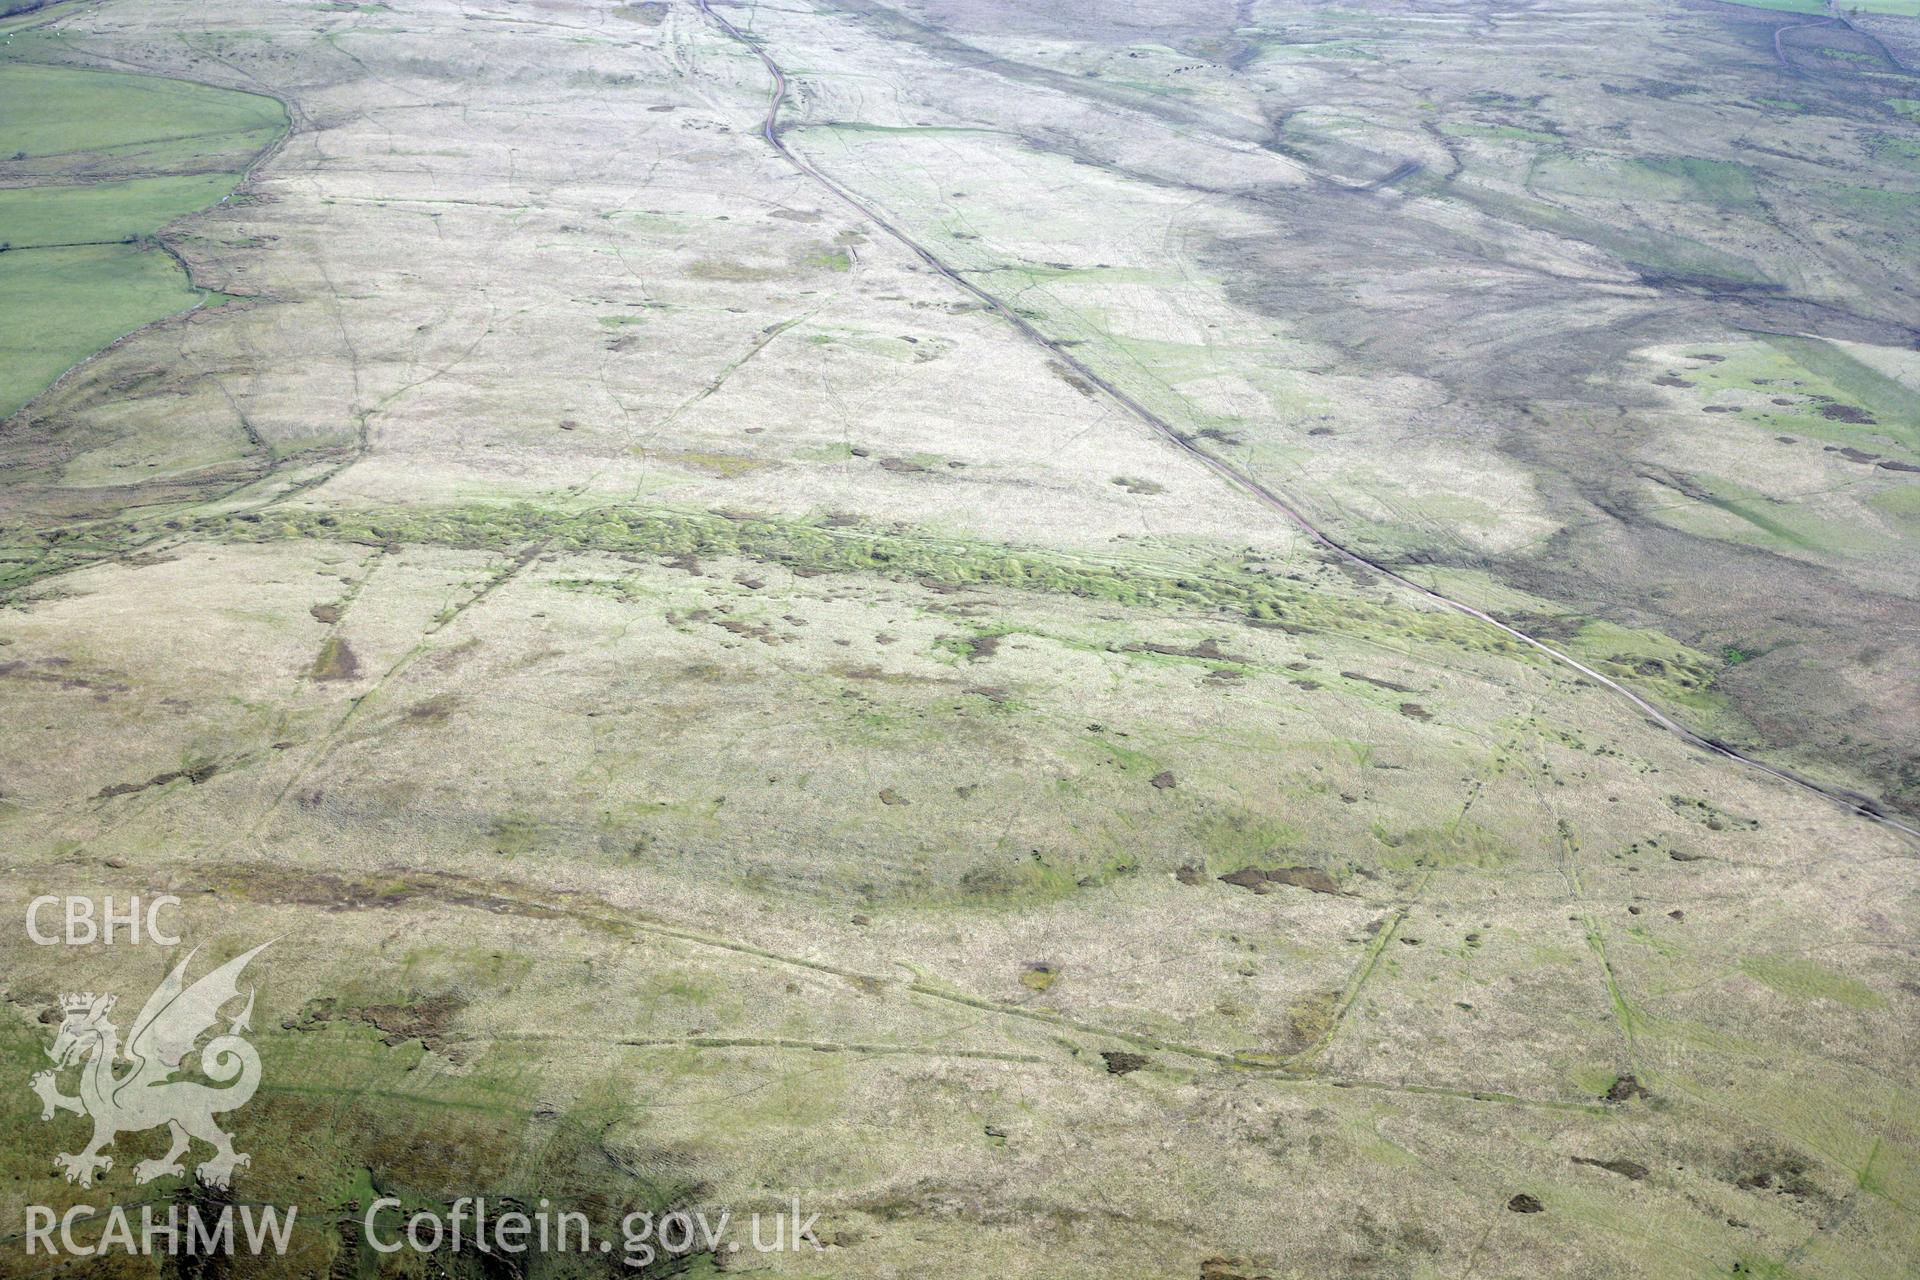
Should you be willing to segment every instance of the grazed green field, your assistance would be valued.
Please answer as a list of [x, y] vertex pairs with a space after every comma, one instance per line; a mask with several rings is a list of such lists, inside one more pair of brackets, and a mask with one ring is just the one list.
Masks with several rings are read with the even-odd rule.
[[130, 244], [52, 248], [0, 255], [0, 414], [18, 409], [73, 364], [144, 324], [187, 308], [207, 295], [189, 285], [179, 268], [161, 251]]
[[[1849, 0], [1837, 7], [1841, 13], [1887, 15], [1902, 17], [1920, 17], [1920, 0]], [[1726, 2], [1744, 6], [1785, 12], [1824, 15], [1834, 11], [1824, 0], [1726, 0]]]
[[22, 63], [0, 65], [0, 154], [17, 158], [71, 157], [76, 165], [106, 153], [120, 160], [136, 160], [144, 168], [195, 163], [243, 147], [257, 149], [273, 139], [284, 124], [284, 110], [270, 98], [171, 79]]
[[209, 206], [230, 191], [240, 175], [234, 172], [217, 173], [62, 186], [0, 189], [0, 236], [11, 250], [117, 240], [132, 240], [177, 217]]
[[178, 81], [15, 62], [0, 63], [0, 163], [0, 280], [0, 417], [18, 410], [72, 365], [144, 325], [192, 306], [206, 297], [149, 237], [176, 218], [215, 204], [232, 190], [248, 160], [277, 136], [286, 116], [274, 99]]
[[1730, 0], [1730, 2], [1749, 7], [1796, 13], [1823, 14], [1828, 10], [1823, 0]]

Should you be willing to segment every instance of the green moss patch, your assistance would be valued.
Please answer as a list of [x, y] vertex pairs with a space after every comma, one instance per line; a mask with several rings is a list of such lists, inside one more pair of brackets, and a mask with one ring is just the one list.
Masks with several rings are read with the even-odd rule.
[[1823, 967], [1801, 956], [1783, 953], [1745, 958], [1739, 965], [1743, 973], [1780, 994], [1803, 1000], [1829, 1000], [1857, 1010], [1883, 1007], [1885, 999], [1863, 983]]

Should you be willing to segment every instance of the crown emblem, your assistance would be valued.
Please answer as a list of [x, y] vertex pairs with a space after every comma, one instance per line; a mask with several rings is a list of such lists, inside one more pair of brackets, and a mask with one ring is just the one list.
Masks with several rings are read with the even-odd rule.
[[96, 998], [93, 992], [61, 995], [60, 1004], [63, 1012], [67, 1014], [84, 1013], [91, 1008]]

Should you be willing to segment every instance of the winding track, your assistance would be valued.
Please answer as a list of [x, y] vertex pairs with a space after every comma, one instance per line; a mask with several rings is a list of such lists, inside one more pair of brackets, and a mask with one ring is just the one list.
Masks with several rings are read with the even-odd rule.
[[1785, 53], [1783, 38], [1788, 32], [1832, 25], [1837, 21], [1833, 16], [1818, 21], [1780, 27], [1775, 30], [1773, 36], [1773, 49], [1782, 68], [1792, 75], [1802, 78], [1809, 78], [1805, 72], [1794, 66]]
[[974, 296], [1026, 338], [1081, 376], [1163, 439], [1231, 485], [1292, 524], [1320, 548], [1447, 609], [1468, 616], [1532, 648], [1616, 694], [1661, 727], [1689, 745], [1747, 767], [1836, 804], [1850, 812], [1920, 841], [1920, 827], [1888, 814], [1874, 799], [1778, 767], [1690, 729], [1635, 691], [1564, 652], [1471, 605], [1437, 592], [1338, 542], [1275, 490], [1205, 449], [1035, 327], [997, 297], [968, 280], [876, 210], [789, 149], [779, 135], [778, 117], [788, 92], [787, 76], [756, 39], [749, 37], [711, 7], [710, 0], [696, 0], [701, 11], [728, 36], [749, 48], [772, 76], [772, 89], [760, 134], [786, 162], [914, 254], [937, 274]]

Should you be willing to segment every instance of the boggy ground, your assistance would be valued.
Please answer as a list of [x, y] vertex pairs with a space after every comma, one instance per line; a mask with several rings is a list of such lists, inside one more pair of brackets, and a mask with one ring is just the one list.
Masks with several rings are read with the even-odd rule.
[[[479, 1190], [588, 1208], [819, 1209], [822, 1252], [697, 1258], [696, 1267], [803, 1275], [1900, 1276], [1920, 1243], [1913, 845], [1816, 798], [1689, 747], [1583, 676], [1336, 560], [1218, 481], [765, 145], [766, 68], [693, 6], [556, 3], [309, 8], [81, 5], [15, 39], [12, 56], [219, 83], [285, 100], [293, 132], [230, 202], [167, 233], [199, 284], [242, 300], [142, 331], [8, 421], [0, 817], [8, 916], [37, 894], [177, 893], [197, 967], [255, 945], [262, 1094], [237, 1116], [236, 1198], [302, 1204], [299, 1256], [242, 1274], [436, 1274], [477, 1260], [377, 1258], [341, 1226], [377, 1190], [431, 1205]], [[1912, 368], [1896, 342], [1906, 241], [1796, 205], [1777, 222], [1700, 203], [1740, 179], [1647, 138], [1729, 115], [1726, 95], [1800, 85], [1784, 139], [1835, 165], [1911, 136], [1855, 83], [1775, 67], [1769, 15], [1751, 10], [1120, 11], [806, 9], [725, 10], [790, 76], [786, 143], [1138, 398], [1378, 554], [1517, 619], [1709, 730], [1863, 785], [1905, 750], [1900, 622]], [[38, 1070], [60, 991], [113, 990], [131, 1010], [173, 959], [149, 948], [42, 949], [4, 932], [9, 1075]], [[140, 1136], [87, 1192], [50, 1176], [83, 1122], [42, 1123], [25, 1087], [7, 1097], [0, 1211], [188, 1194], [180, 1178], [134, 1187]], [[1816, 705], [1776, 673], [1790, 658], [1848, 689], [1849, 752], [1778, 727]], [[1558, 85], [1551, 121], [1477, 101], [1492, 59]], [[1542, 214], [1484, 159], [1525, 144], [1566, 170]], [[1879, 668], [1828, 660], [1878, 616]], [[1779, 290], [1742, 286], [1734, 260], [1800, 273]], [[1660, 596], [1634, 565], [1684, 539]], [[534, 1274], [605, 1274], [599, 1259], [543, 1260]], [[1450, 182], [1422, 146], [1467, 157]], [[1588, 144], [1528, 142], [1577, 124]]]

